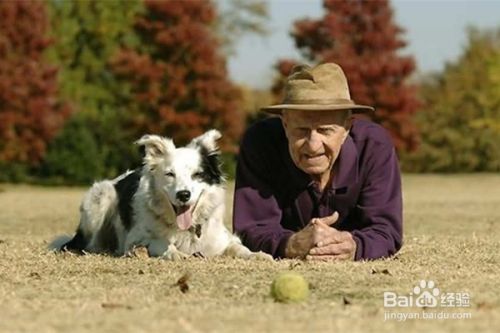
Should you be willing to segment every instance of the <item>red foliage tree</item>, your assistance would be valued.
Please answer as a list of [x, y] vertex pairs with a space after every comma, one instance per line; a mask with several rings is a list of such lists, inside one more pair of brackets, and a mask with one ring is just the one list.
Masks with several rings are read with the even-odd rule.
[[[400, 36], [404, 31], [393, 22], [393, 13], [388, 0], [366, 1], [361, 0], [347, 1], [324, 0], [325, 16], [318, 20], [305, 19], [295, 22], [293, 35], [297, 46], [306, 58], [314, 62], [334, 62], [339, 64], [344, 70], [348, 79], [352, 97], [357, 103], [375, 106], [374, 120], [382, 124], [391, 134], [398, 149], [407, 150], [416, 149], [418, 142], [418, 133], [412, 117], [418, 106], [415, 87], [408, 84], [406, 80], [416, 68], [412, 57], [398, 55], [397, 51], [406, 45]], [[281, 70], [282, 75], [289, 74]], [[291, 66], [280, 66], [285, 69]]]
[[274, 67], [278, 74], [271, 88], [271, 93], [276, 104], [281, 103], [282, 99], [283, 101], [284, 94], [283, 90], [286, 82], [286, 78], [295, 66], [299, 65], [299, 62], [291, 59], [283, 59], [278, 61]]
[[139, 132], [156, 133], [173, 137], [176, 142], [185, 143], [193, 137], [212, 127], [223, 131], [222, 150], [235, 151], [236, 141], [241, 134], [244, 118], [240, 110], [241, 95], [238, 89], [228, 80], [225, 61], [217, 51], [219, 43], [212, 29], [216, 16], [215, 8], [210, 1], [157, 1], [145, 0], [146, 11], [136, 19], [135, 28], [143, 46], [135, 49], [122, 50], [112, 62], [116, 73], [130, 81], [133, 94], [138, 106], [133, 117], [134, 125]]
[[44, 155], [48, 142], [52, 139], [65, 120], [69, 113], [68, 107], [57, 102], [57, 69], [44, 62], [42, 55], [50, 42], [45, 36], [48, 26], [48, 20], [44, 1], [0, 1], [0, 161], [26, 163], [30, 165], [36, 165]]

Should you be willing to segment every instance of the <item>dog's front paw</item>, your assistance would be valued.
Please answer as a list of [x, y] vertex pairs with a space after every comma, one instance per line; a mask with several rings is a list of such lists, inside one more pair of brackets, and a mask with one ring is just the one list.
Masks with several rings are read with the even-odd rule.
[[173, 245], [169, 245], [167, 251], [165, 251], [161, 257], [162, 259], [172, 261], [180, 261], [188, 258], [190, 256], [180, 251]]
[[272, 261], [274, 260], [272, 256], [264, 252], [260, 251], [258, 252], [252, 252], [248, 259], [251, 260], [257, 260]]
[[140, 245], [134, 245], [130, 250], [126, 252], [124, 256], [127, 257], [134, 257], [142, 259], [146, 258], [150, 258], [149, 257], [148, 249], [144, 246]]

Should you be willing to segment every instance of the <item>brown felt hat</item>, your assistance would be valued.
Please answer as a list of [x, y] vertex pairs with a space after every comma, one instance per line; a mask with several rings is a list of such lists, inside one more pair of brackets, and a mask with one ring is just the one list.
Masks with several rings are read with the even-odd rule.
[[358, 112], [374, 111], [374, 107], [356, 104], [350, 97], [348, 83], [345, 75], [340, 66], [334, 63], [324, 63], [312, 68], [306, 65], [302, 65], [294, 67], [286, 82], [284, 89], [285, 96], [282, 103], [262, 108], [263, 111], [274, 114], [281, 114], [282, 110], [308, 110], [312, 111], [329, 110], [352, 110]]

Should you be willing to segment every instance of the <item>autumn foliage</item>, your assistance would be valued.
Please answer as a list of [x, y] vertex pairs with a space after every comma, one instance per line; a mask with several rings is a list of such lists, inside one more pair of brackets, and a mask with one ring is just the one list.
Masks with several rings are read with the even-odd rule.
[[224, 134], [222, 148], [227, 151], [234, 151], [243, 125], [243, 117], [240, 112], [240, 94], [237, 88], [228, 80], [224, 60], [217, 50], [219, 42], [211, 28], [216, 18], [215, 6], [209, 1], [153, 1], [149, 0], [145, 2], [146, 11], [137, 18], [134, 28], [142, 43], [148, 46], [140, 49], [132, 48], [123, 50], [113, 59], [113, 66], [117, 74], [130, 82], [133, 96], [137, 104], [132, 119], [132, 126], [142, 133], [155, 133], [173, 137], [177, 143], [184, 143], [208, 129], [214, 127], [220, 129]]
[[[260, 19], [266, 17], [264, 0], [228, 0], [223, 7], [214, 1], [139, 0], [122, 1], [0, 0], [0, 181], [42, 181], [46, 183], [88, 183], [101, 178], [109, 178], [140, 163], [140, 154], [132, 143], [146, 132], [172, 137], [180, 146], [210, 128], [217, 128], [223, 133], [222, 148], [228, 173], [248, 113], [270, 103], [269, 93], [235, 85], [229, 80], [224, 55], [243, 32], [263, 32]], [[499, 32], [469, 31], [469, 44], [457, 62], [448, 64], [442, 72], [422, 80], [419, 95], [422, 103], [417, 102], [415, 87], [407, 82], [415, 67], [413, 58], [399, 53], [406, 44], [402, 38], [403, 30], [394, 23], [389, 0], [365, 1], [361, 0], [345, 1], [323, 0], [324, 16], [318, 19], [303, 19], [294, 23], [292, 34], [303, 60], [280, 60], [275, 67], [279, 75], [271, 92], [279, 103], [286, 76], [299, 61], [314, 64], [331, 61], [340, 64], [346, 73], [353, 98], [357, 103], [375, 106], [374, 120], [382, 124], [393, 135], [404, 169], [419, 172], [498, 171], [500, 163], [499, 136]], [[255, 113], [248, 117], [255, 120], [264, 113]], [[417, 127], [423, 136], [420, 143]]]
[[[307, 59], [315, 63], [330, 62], [338, 63], [344, 70], [348, 79], [352, 98], [358, 103], [373, 106], [377, 109], [373, 119], [381, 124], [391, 133], [397, 148], [404, 150], [414, 150], [418, 144], [418, 132], [411, 118], [418, 106], [415, 88], [407, 84], [407, 79], [415, 67], [413, 58], [399, 55], [398, 50], [404, 47], [405, 43], [400, 36], [403, 30], [393, 23], [393, 15], [388, 0], [366, 1], [346, 1], [324, 0], [325, 16], [317, 20], [306, 19], [295, 22], [292, 35], [295, 39], [296, 45]], [[292, 60], [281, 61], [277, 66], [281, 73], [286, 76], [291, 68]], [[278, 80], [277, 88], [284, 83]]]
[[0, 162], [26, 163], [32, 165], [38, 164], [44, 155], [48, 143], [54, 136], [62, 125], [69, 112], [67, 107], [58, 103], [57, 94], [58, 90], [56, 78], [57, 70], [45, 62], [43, 56], [44, 50], [49, 46], [50, 42], [45, 36], [48, 26], [45, 4], [39, 1], [0, 1], [0, 158]]
[[416, 121], [422, 134], [422, 143], [417, 151], [402, 155], [402, 165], [406, 170], [414, 172], [500, 172], [500, 29], [480, 31], [471, 27], [468, 32], [468, 39], [462, 54], [454, 61], [448, 63], [443, 71], [427, 78], [422, 84], [421, 89], [423, 108], [417, 115]]

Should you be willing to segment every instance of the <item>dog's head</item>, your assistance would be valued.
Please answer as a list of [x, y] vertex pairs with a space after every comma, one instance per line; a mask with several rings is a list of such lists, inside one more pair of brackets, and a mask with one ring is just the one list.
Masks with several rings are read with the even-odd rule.
[[186, 147], [176, 148], [171, 139], [153, 135], [145, 135], [135, 143], [144, 147], [144, 158], [145, 172], [149, 173], [156, 189], [167, 196], [177, 215], [177, 224], [180, 229], [185, 230], [192, 226], [191, 215], [201, 194], [208, 187], [221, 184], [224, 180], [221, 172], [219, 159], [220, 153], [216, 141], [222, 136], [218, 130], [211, 130], [194, 139]]

